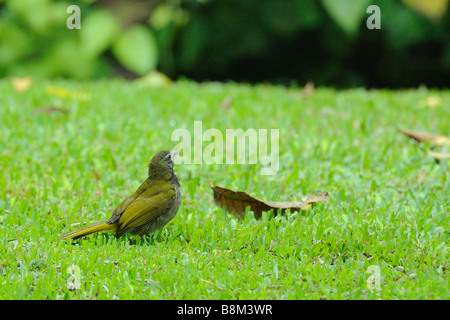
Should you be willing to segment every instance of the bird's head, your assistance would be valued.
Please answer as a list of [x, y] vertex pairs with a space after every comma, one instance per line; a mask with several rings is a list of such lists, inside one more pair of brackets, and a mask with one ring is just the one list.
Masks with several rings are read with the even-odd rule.
[[153, 156], [150, 162], [149, 167], [149, 177], [154, 178], [160, 178], [164, 180], [168, 180], [172, 178], [173, 174], [173, 164], [174, 164], [173, 160], [177, 152], [175, 151], [162, 151]]

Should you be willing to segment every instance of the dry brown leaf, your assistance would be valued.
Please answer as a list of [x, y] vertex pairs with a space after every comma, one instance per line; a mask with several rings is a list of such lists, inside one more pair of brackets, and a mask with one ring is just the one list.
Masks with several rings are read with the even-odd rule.
[[11, 81], [14, 91], [19, 92], [21, 92], [25, 91], [31, 86], [32, 82], [32, 78], [30, 77], [25, 77], [21, 78], [17, 77], [13, 77], [11, 80]]
[[91, 169], [91, 172], [94, 176], [97, 181], [99, 181], [101, 178], [100, 174], [98, 173], [99, 172], [93, 169]]
[[402, 133], [410, 138], [415, 140], [419, 142], [429, 142], [437, 146], [450, 145], [450, 138], [447, 137], [442, 135], [437, 135], [431, 134], [427, 132], [415, 131], [404, 129], [398, 129], [398, 132]]
[[439, 96], [431, 95], [419, 101], [419, 106], [423, 108], [435, 109], [442, 106], [444, 102], [442, 98]]
[[222, 101], [221, 106], [222, 110], [226, 111], [227, 110], [229, 109], [233, 101], [233, 98], [231, 97], [227, 97]]
[[244, 192], [240, 191], [235, 191], [217, 186], [213, 186], [210, 180], [210, 186], [213, 190], [215, 203], [221, 207], [225, 207], [228, 212], [240, 218], [244, 218], [246, 207], [250, 207], [254, 213], [256, 218], [260, 218], [263, 211], [268, 211], [272, 209], [274, 210], [274, 215], [276, 215], [279, 208], [283, 214], [288, 209], [292, 212], [309, 209], [313, 203], [324, 202], [329, 202], [330, 198], [327, 192], [308, 196], [301, 201], [283, 202], [278, 202], [266, 201], [255, 198]]
[[63, 114], [67, 114], [69, 113], [67, 109], [61, 107], [51, 106], [43, 106], [33, 109], [32, 112], [33, 114], [42, 113], [53, 113], [58, 112]]
[[308, 97], [314, 92], [315, 88], [314, 83], [312, 81], [308, 81], [304, 87], [302, 91], [302, 94], [303, 98], [307, 98]]
[[427, 150], [427, 153], [431, 156], [437, 160], [449, 160], [450, 158], [450, 153], [446, 153], [438, 152], [430, 150]]

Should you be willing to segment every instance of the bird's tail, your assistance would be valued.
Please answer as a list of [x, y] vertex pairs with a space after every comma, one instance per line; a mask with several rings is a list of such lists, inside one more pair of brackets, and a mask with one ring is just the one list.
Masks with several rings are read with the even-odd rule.
[[61, 240], [70, 239], [76, 239], [92, 234], [107, 230], [111, 230], [116, 228], [116, 223], [112, 224], [108, 224], [107, 222], [100, 222], [68, 233], [61, 236], [60, 238]]

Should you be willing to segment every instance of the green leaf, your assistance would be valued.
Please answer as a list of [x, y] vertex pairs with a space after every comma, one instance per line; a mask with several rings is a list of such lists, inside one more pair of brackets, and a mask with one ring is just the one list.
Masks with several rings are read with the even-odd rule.
[[5, 66], [13, 63], [27, 56], [34, 49], [31, 37], [17, 25], [5, 19], [0, 20], [0, 64], [5, 65]]
[[156, 68], [158, 60], [158, 49], [156, 41], [151, 31], [147, 28], [141, 25], [137, 25], [125, 32], [113, 45], [113, 52], [115, 56], [124, 67], [137, 74], [142, 75]]
[[61, 74], [65, 76], [74, 77], [81, 79], [89, 78], [94, 70], [93, 67], [93, 61], [80, 52], [79, 43], [75, 37], [69, 37], [56, 42], [42, 62], [45, 66], [45, 68], [49, 70], [50, 74]]
[[120, 30], [120, 26], [115, 16], [107, 10], [100, 10], [90, 14], [83, 22], [80, 32], [80, 37], [82, 49], [88, 57], [96, 57], [108, 48], [117, 37]]
[[48, 35], [55, 31], [54, 27], [59, 27], [67, 18], [66, 9], [68, 5], [67, 3], [60, 1], [60, 2], [45, 0], [9, 0], [7, 4], [7, 8], [17, 15], [20, 20], [25, 22], [26, 26], [31, 28], [32, 32], [41, 35]]
[[354, 35], [357, 31], [362, 20], [366, 14], [367, 7], [370, 4], [368, 0], [355, 0], [351, 1], [345, 0], [322, 0], [322, 4], [328, 13], [335, 21], [346, 33], [350, 35]]

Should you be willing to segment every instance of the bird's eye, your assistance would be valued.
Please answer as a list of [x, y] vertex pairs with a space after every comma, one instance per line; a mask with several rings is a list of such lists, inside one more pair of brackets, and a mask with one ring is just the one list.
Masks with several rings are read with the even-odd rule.
[[164, 157], [164, 160], [171, 160], [171, 154], [170, 153]]

